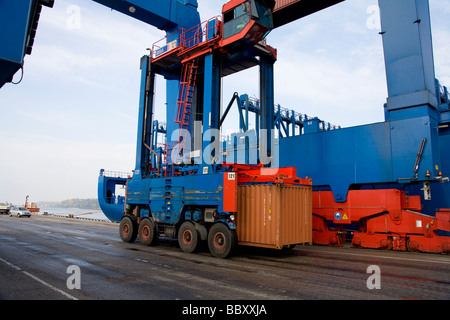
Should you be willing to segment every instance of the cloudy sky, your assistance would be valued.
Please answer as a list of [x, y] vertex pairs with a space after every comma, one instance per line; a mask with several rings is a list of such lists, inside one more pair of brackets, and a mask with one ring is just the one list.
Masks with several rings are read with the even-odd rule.
[[[23, 81], [19, 85], [7, 84], [0, 91], [0, 201], [23, 203], [27, 194], [32, 201], [61, 200], [72, 198], [93, 198], [97, 196], [97, 177], [100, 169], [129, 172], [134, 169], [140, 72], [139, 61], [149, 47], [165, 35], [162, 31], [120, 14], [89, 0], [57, 0], [53, 9], [43, 8], [32, 56], [26, 56]], [[275, 30], [269, 36], [268, 43], [278, 49], [278, 60], [275, 66], [275, 102], [284, 107], [346, 127], [383, 121], [383, 105], [387, 94], [381, 38], [379, 34], [377, 0], [348, 0], [343, 3]], [[436, 74], [443, 84], [450, 85], [450, 8], [445, 2], [432, 0], [431, 5]], [[258, 97], [258, 70], [249, 70], [223, 79], [223, 101], [227, 104], [234, 91]], [[225, 1], [198, 0], [202, 20], [218, 15]], [[157, 78], [157, 97], [156, 117], [164, 122], [164, 81]], [[233, 121], [231, 117], [227, 124], [229, 131], [233, 131]]]

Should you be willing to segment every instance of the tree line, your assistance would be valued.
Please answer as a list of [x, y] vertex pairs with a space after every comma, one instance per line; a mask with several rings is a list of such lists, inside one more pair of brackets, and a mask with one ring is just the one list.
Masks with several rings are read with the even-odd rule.
[[58, 202], [56, 201], [40, 201], [39, 204], [40, 207], [53, 207], [70, 208], [91, 209], [96, 210], [100, 210], [100, 205], [99, 207], [98, 199], [94, 198], [90, 199], [80, 199], [77, 198], [73, 199], [69, 199]]

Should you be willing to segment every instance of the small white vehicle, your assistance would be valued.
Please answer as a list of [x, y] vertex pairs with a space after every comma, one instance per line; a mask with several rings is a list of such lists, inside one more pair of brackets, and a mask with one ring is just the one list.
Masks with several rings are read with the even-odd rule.
[[16, 215], [19, 217], [31, 217], [31, 212], [29, 211], [24, 207], [12, 207], [10, 210], [10, 216]]
[[11, 208], [11, 204], [7, 203], [0, 203], [0, 214], [9, 214]]

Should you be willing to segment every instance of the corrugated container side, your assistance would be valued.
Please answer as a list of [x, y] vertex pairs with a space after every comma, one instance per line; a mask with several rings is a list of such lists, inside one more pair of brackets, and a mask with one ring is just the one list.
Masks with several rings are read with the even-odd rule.
[[306, 243], [312, 243], [312, 188], [307, 186], [282, 186], [281, 205], [281, 217], [283, 220], [282, 227], [286, 228], [282, 234], [284, 237], [283, 242], [287, 244]]
[[312, 243], [312, 188], [308, 186], [261, 185], [253, 185], [249, 186], [239, 186], [238, 191], [238, 211], [236, 217], [236, 223], [238, 239], [239, 244], [280, 249], [286, 246], [295, 244], [308, 243]]
[[275, 3], [274, 11], [276, 11], [282, 9], [282, 8], [293, 4], [294, 3], [301, 1], [302, 0], [276, 0], [276, 5]]

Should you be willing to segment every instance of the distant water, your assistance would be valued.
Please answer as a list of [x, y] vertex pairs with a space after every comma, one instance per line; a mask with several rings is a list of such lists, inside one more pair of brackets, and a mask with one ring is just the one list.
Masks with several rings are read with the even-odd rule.
[[66, 216], [73, 215], [74, 217], [81, 218], [110, 221], [106, 216], [105, 216], [101, 210], [80, 209], [78, 208], [70, 208], [48, 207], [40, 207], [40, 211], [41, 212], [37, 213], [43, 215], [46, 211], [50, 215], [57, 215]]

